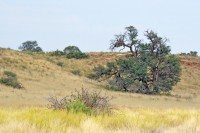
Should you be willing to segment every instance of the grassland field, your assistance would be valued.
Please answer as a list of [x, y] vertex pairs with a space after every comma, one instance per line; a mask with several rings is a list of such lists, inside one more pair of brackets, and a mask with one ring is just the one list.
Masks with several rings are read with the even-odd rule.
[[[14, 72], [18, 75], [18, 79], [23, 85], [25, 89], [20, 90], [5, 86], [0, 84], [0, 133], [25, 133], [30, 132], [34, 133], [83, 132], [87, 133], [100, 132], [181, 132], [200, 132], [200, 57], [182, 56], [177, 55], [181, 60], [182, 73], [181, 74], [181, 80], [173, 89], [170, 95], [147, 95], [127, 93], [106, 90], [103, 82], [98, 82], [84, 77], [91, 72], [94, 66], [107, 63], [125, 55], [122, 53], [88, 53], [90, 58], [81, 60], [71, 59], [67, 59], [64, 57], [57, 57], [46, 54], [42, 54], [22, 52], [0, 48], [0, 78], [5, 70]], [[81, 113], [75, 114], [71, 112], [61, 111], [54, 111], [46, 108], [48, 103], [47, 98], [50, 96], [56, 96], [60, 98], [70, 94], [76, 89], [78, 90], [82, 88], [86, 88], [90, 91], [101, 91], [101, 93], [114, 97], [114, 99], [110, 102], [113, 109], [111, 115], [89, 116]], [[62, 67], [58, 65], [59, 61], [65, 64]], [[73, 74], [74, 71], [78, 72], [78, 75]]]

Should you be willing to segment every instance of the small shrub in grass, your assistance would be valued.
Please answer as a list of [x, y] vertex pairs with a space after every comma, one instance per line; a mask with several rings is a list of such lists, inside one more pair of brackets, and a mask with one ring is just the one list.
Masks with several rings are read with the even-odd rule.
[[17, 75], [15, 73], [8, 71], [4, 71], [4, 76], [0, 79], [0, 83], [6, 85], [6, 86], [10, 86], [14, 88], [20, 89], [25, 88], [18, 82], [17, 77]]
[[9, 71], [4, 71], [4, 75], [7, 75], [5, 76], [16, 78], [17, 75], [13, 72]]
[[48, 108], [51, 108], [55, 110], [64, 110], [66, 107], [66, 101], [67, 101], [66, 97], [63, 98], [59, 100], [56, 96], [54, 97], [50, 97], [49, 96], [48, 101], [50, 104], [48, 104]]
[[98, 77], [97, 78], [96, 74], [91, 73], [86, 76], [86, 77], [90, 79], [96, 80]]
[[68, 101], [66, 104], [66, 107], [67, 111], [71, 111], [76, 113], [80, 112], [88, 114], [92, 114], [93, 112], [93, 110], [87, 106], [84, 102], [77, 100], [76, 100], [72, 102]]
[[64, 62], [57, 62], [57, 65], [61, 67], [65, 66], [64, 65]]
[[69, 52], [71, 53], [67, 53], [66, 57], [70, 59], [73, 58], [77, 59], [81, 59], [88, 58], [88, 55], [84, 53], [80, 52]]
[[[83, 108], [84, 113], [91, 114], [92, 114], [109, 113], [110, 109], [110, 107], [109, 103], [112, 98], [108, 96], [103, 96], [101, 95], [101, 91], [99, 92], [90, 92], [86, 89], [83, 89], [82, 87], [81, 91], [75, 91], [75, 93], [72, 93], [72, 94], [67, 102], [67, 106], [72, 104], [73, 105], [81, 105], [80, 109], [81, 112]], [[78, 111], [73, 109], [75, 108], [69, 108], [70, 106], [66, 109], [69, 111], [73, 111], [77, 112]], [[86, 106], [82, 106], [83, 103]], [[71, 107], [75, 107], [77, 106], [73, 106]]]
[[66, 55], [65, 52], [58, 50], [54, 51], [48, 53], [52, 56], [62, 56]]
[[3, 84], [7, 86], [10, 86], [14, 88], [18, 88], [19, 84], [15, 78], [9, 77], [7, 78], [3, 78], [0, 80], [1, 84]]
[[70, 72], [73, 74], [79, 76], [81, 76], [81, 74], [80, 70], [74, 70]]
[[115, 86], [107, 85], [104, 87], [106, 90], [119, 91], [120, 91], [119, 88], [113, 87]]
[[72, 93], [67, 99], [66, 97], [60, 100], [59, 100], [55, 97], [51, 97], [47, 100], [50, 102], [49, 108], [56, 109], [65, 109], [69, 112], [76, 112], [74, 113], [80, 112], [85, 113], [90, 115], [105, 114], [110, 113], [111, 108], [109, 102], [113, 98], [105, 95], [103, 96], [102, 97], [101, 92], [90, 92], [86, 89], [81, 88], [83, 89], [81, 91], [77, 91], [76, 89], [75, 93]]

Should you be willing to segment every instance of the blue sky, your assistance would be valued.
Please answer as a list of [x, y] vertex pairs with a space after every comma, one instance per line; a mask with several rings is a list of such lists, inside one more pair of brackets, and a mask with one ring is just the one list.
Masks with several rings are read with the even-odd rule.
[[158, 33], [160, 36], [169, 38], [170, 42], [168, 42], [172, 49], [172, 53], [188, 52], [193, 50], [200, 53], [200, 0], [101, 0], [97, 1], [93, 0], [20, 0], [0, 0], [0, 33], [1, 37], [0, 42], [0, 47], [9, 47], [15, 49], [23, 42], [30, 40], [36, 40], [41, 47], [46, 51], [50, 51], [58, 49], [62, 50], [65, 47], [69, 45], [76, 45], [83, 51], [87, 52], [102, 51], [109, 51], [109, 45], [115, 34], [124, 33], [124, 27], [132, 25], [136, 27], [139, 31], [140, 38], [145, 39], [143, 35], [145, 30], [151, 29]]

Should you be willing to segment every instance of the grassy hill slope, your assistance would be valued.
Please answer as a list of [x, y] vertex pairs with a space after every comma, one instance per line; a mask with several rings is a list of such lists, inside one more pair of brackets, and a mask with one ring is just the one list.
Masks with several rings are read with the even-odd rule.
[[[0, 106], [45, 106], [47, 103], [47, 98], [50, 96], [56, 96], [60, 97], [68, 95], [76, 89], [87, 88], [91, 90], [102, 90], [102, 94], [106, 93], [106, 94], [115, 97], [112, 101], [113, 106], [137, 107], [176, 108], [200, 108], [200, 96], [199, 98], [200, 90], [200, 58], [198, 57], [180, 56], [181, 61], [182, 65], [182, 70], [181, 81], [174, 88], [171, 96], [150, 96], [146, 95], [117, 92], [105, 90], [102, 84], [98, 82], [85, 78], [85, 74], [86, 75], [91, 72], [93, 67], [99, 64], [104, 64], [108, 61], [114, 60], [123, 55], [119, 53], [90, 53], [90, 59], [75, 60], [77, 59], [67, 59], [63, 57], [57, 57], [46, 54], [26, 53], [12, 50], [4, 49], [0, 49], [0, 78], [4, 70], [15, 72], [18, 76], [19, 81], [22, 83], [25, 88], [24, 90], [19, 90], [8, 87], [0, 84]], [[72, 74], [75, 73], [83, 76], [79, 76]], [[62, 63], [62, 66], [58, 65]]]

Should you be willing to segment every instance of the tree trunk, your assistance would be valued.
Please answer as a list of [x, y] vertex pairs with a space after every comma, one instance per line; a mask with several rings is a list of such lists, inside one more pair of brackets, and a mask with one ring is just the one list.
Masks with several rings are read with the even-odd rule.
[[150, 93], [150, 89], [148, 83], [147, 82], [143, 82], [143, 84], [147, 91], [146, 93]]
[[158, 79], [158, 69], [157, 66], [153, 72], [153, 82], [157, 81]]
[[135, 54], [132, 47], [130, 45], [129, 49], [130, 47], [130, 51], [134, 57], [135, 55]]

